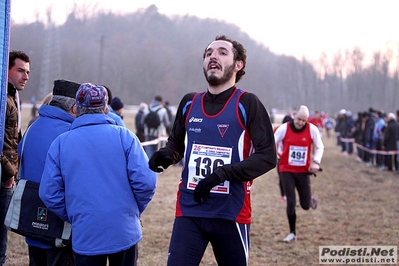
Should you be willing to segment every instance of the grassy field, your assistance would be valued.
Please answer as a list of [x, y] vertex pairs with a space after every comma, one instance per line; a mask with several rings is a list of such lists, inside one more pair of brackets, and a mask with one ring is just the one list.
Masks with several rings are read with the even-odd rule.
[[[285, 210], [286, 204], [279, 202], [278, 176], [275, 169], [255, 180], [251, 191], [253, 215], [253, 221], [250, 234], [251, 242], [249, 265], [254, 266], [277, 265], [294, 265], [301, 266], [318, 265], [319, 256], [318, 251], [320, 245], [351, 245], [355, 246], [376, 245], [399, 245], [399, 175], [391, 172], [382, 172], [375, 168], [371, 168], [357, 162], [354, 157], [343, 155], [335, 144], [335, 139], [322, 137], [326, 147], [322, 163], [323, 172], [312, 178], [312, 193], [318, 200], [318, 206], [316, 210], [304, 211], [297, 205], [297, 228], [298, 240], [291, 244], [286, 244], [282, 240], [289, 232]], [[176, 192], [181, 169], [178, 165], [167, 169], [159, 178], [156, 194], [143, 215], [143, 239], [139, 245], [139, 266], [159, 266], [166, 265], [168, 247], [174, 216]], [[27, 248], [23, 238], [11, 232], [9, 238], [8, 259], [5, 266], [19, 266], [28, 265]], [[200, 265], [209, 266], [217, 265], [213, 256], [211, 248], [209, 246]], [[125, 113], [125, 121], [128, 128], [134, 130], [134, 112]]]

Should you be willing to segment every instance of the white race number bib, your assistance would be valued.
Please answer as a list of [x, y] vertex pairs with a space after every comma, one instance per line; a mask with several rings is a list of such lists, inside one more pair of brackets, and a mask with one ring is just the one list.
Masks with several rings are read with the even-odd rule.
[[[230, 164], [232, 155], [232, 148], [223, 147], [197, 144], [193, 144], [191, 151], [190, 157], [188, 164], [188, 177], [187, 188], [193, 190], [194, 190], [197, 184], [204, 178], [214, 172], [217, 168], [222, 166], [226, 164]], [[211, 192], [218, 193], [228, 194], [230, 185], [228, 180], [212, 188]]]
[[289, 153], [288, 164], [292, 166], [306, 166], [306, 164], [308, 153], [308, 147], [298, 146], [292, 146], [292, 144], [289, 148]]

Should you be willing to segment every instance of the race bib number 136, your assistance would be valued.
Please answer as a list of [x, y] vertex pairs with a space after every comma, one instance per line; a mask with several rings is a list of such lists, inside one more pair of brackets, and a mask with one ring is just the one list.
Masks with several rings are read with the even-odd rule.
[[[231, 164], [232, 148], [223, 147], [197, 144], [193, 144], [188, 165], [188, 179], [187, 188], [193, 190], [201, 179], [202, 179], [214, 172], [217, 168], [227, 164]], [[213, 188], [210, 192], [221, 193], [229, 193], [229, 183], [230, 182], [226, 181], [218, 185]]]

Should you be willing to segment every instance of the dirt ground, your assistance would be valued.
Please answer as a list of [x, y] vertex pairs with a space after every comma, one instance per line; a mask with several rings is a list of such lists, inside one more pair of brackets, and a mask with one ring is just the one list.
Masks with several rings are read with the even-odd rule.
[[[288, 224], [285, 212], [286, 204], [280, 202], [277, 173], [275, 169], [256, 179], [251, 191], [253, 215], [250, 236], [251, 245], [249, 262], [251, 266], [280, 265], [296, 265], [300, 266], [317, 265], [319, 259], [318, 250], [320, 245], [350, 245], [354, 246], [385, 245], [399, 245], [399, 175], [392, 172], [381, 172], [377, 168], [369, 167], [356, 161], [354, 156], [344, 156], [336, 145], [335, 138], [328, 138], [323, 136], [325, 151], [321, 165], [323, 169], [316, 177], [312, 177], [312, 194], [318, 199], [318, 206], [316, 210], [304, 211], [297, 205], [297, 229], [298, 239], [295, 243], [287, 244], [281, 240], [289, 233]], [[139, 245], [139, 257], [138, 266], [159, 266], [166, 265], [169, 239], [173, 223], [176, 192], [181, 170], [180, 166], [172, 166], [160, 175], [155, 196], [142, 216], [143, 226], [143, 239]], [[27, 247], [22, 237], [10, 232], [9, 239], [8, 256], [6, 266], [19, 266], [28, 265]], [[204, 266], [217, 265], [209, 246], [200, 265]], [[132, 128], [133, 114], [126, 114], [127, 127]]]

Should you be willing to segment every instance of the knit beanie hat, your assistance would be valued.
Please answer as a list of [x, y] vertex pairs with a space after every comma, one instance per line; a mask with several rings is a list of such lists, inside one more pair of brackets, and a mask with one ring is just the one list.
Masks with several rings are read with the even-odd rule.
[[121, 98], [115, 97], [112, 99], [111, 106], [113, 110], [119, 110], [124, 107], [124, 105], [120, 99]]
[[107, 91], [103, 86], [99, 86], [89, 83], [83, 83], [79, 88], [78, 92], [76, 94], [76, 105], [81, 108], [92, 109], [96, 109], [105, 107], [108, 101], [108, 96]]
[[80, 84], [71, 81], [63, 80], [55, 80], [54, 83], [53, 91], [53, 95], [65, 96], [66, 97], [72, 98], [74, 99], [79, 88]]

